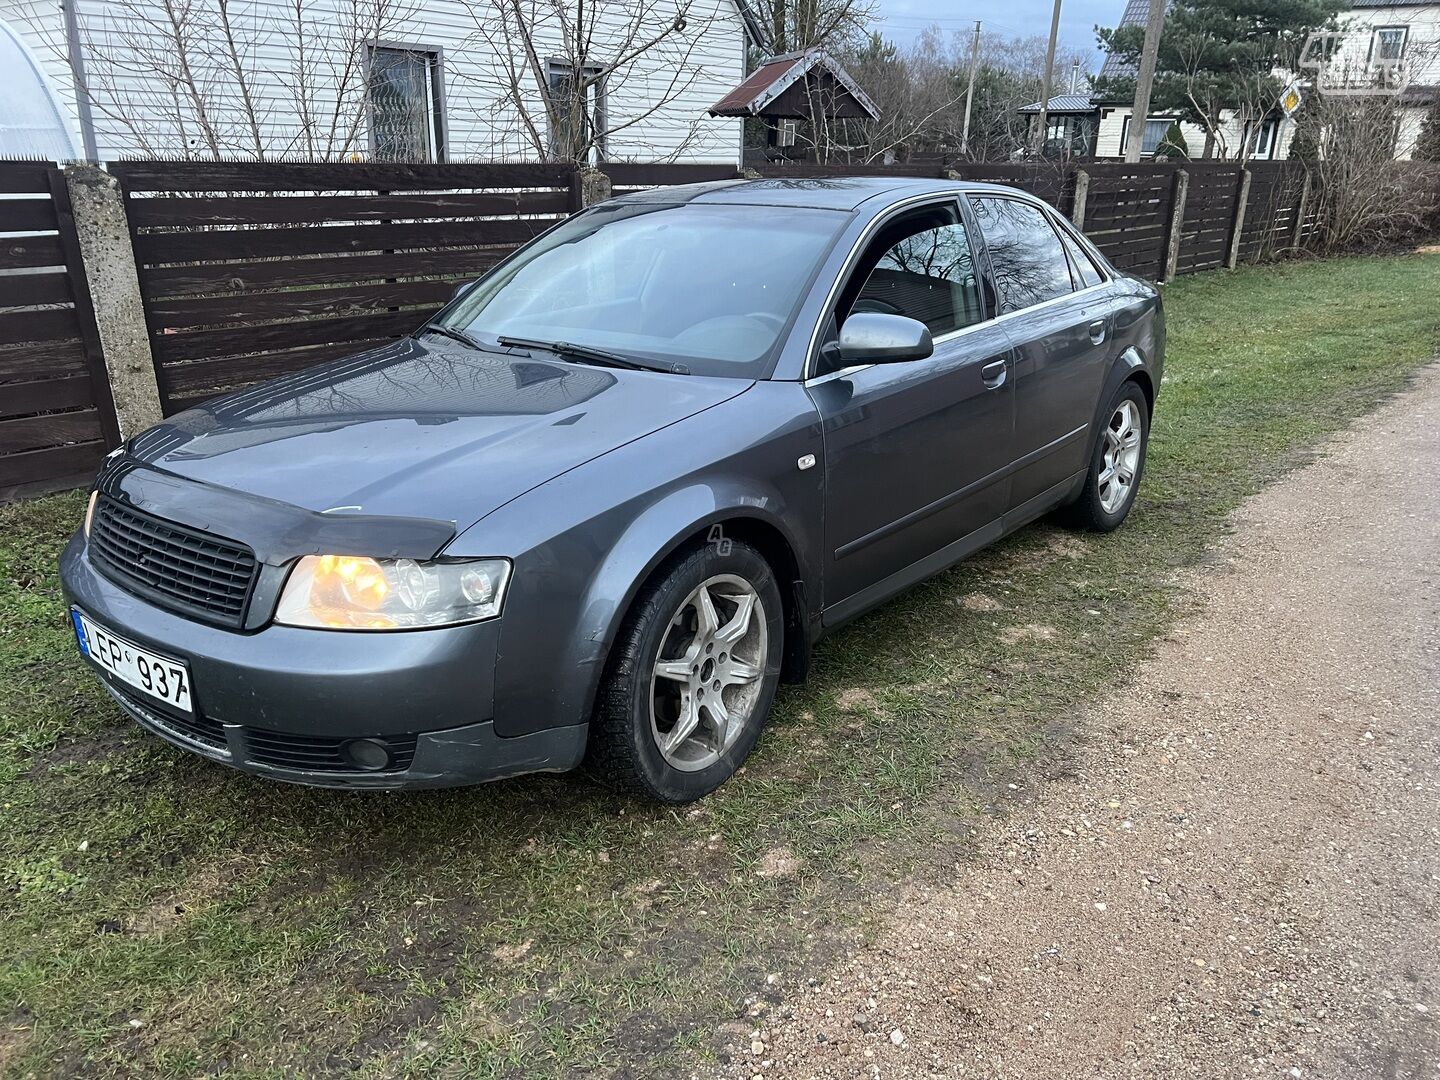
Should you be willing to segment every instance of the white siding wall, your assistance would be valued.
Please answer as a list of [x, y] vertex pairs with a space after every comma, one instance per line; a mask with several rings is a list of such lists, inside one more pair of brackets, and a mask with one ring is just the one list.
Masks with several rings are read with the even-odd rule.
[[[1134, 111], [1128, 107], [1108, 107], [1101, 110], [1101, 117], [1098, 129], [1096, 155], [1102, 157], [1124, 157], [1124, 148], [1121, 141], [1125, 131], [1126, 121]], [[1198, 156], [1204, 145], [1204, 130], [1196, 125], [1185, 122], [1180, 125], [1190, 153]]]
[[[369, 132], [361, 100], [363, 78], [357, 38], [443, 49], [450, 160], [537, 160], [533, 141], [505, 92], [502, 70], [486, 37], [495, 38], [495, 0], [412, 0], [374, 32], [356, 31], [356, 10], [373, 12], [375, 0], [303, 0], [303, 28], [297, 30], [294, 7], [281, 0], [231, 0], [230, 11], [243, 68], [252, 72], [251, 97], [266, 156], [369, 156]], [[606, 92], [609, 124], [635, 122], [610, 137], [606, 152], [612, 160], [735, 162], [739, 154], [740, 120], [707, 118], [705, 110], [744, 78], [745, 29], [732, 0], [697, 0], [689, 14], [683, 42], [668, 42], [612, 77]], [[162, 29], [167, 17], [159, 0], [79, 0], [100, 156], [209, 156], [209, 145], [190, 95], [178, 89], [178, 51]], [[243, 97], [217, 25], [193, 30], [191, 73], [215, 138], [226, 155], [253, 156], [254, 141]], [[54, 80], [74, 118], [74, 97], [58, 0], [0, 0], [0, 15], [20, 32]], [[647, 38], [674, 17], [674, 11], [643, 0], [598, 0], [606, 8], [591, 57], [604, 63], [606, 48], [619, 48], [629, 11], [645, 11]], [[524, 86], [541, 139], [548, 135], [534, 80], [526, 73]], [[540, 30], [537, 45], [542, 61], [562, 54], [556, 30]], [[214, 0], [199, 0], [192, 9], [214, 13]], [[298, 74], [302, 52], [310, 72], [303, 80]], [[310, 102], [308, 132], [301, 100]]]
[[[1332, 60], [1342, 73], [1361, 77], [1371, 60], [1371, 47], [1376, 27], [1405, 26], [1408, 31], [1403, 57], [1406, 81], [1412, 86], [1440, 86], [1440, 4], [1414, 4], [1393, 7], [1353, 9], [1342, 16], [1341, 25], [1346, 32], [1342, 46]], [[1401, 112], [1397, 143], [1397, 158], [1408, 160], [1411, 156], [1426, 112], [1423, 107], [1404, 107]]]

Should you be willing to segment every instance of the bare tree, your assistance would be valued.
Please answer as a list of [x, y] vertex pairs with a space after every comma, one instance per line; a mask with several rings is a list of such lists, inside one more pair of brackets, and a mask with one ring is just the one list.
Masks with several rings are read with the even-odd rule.
[[[413, 12], [413, 0], [342, 0], [342, 12], [313, 0], [288, 0], [280, 10], [254, 0], [116, 0], [84, 9], [80, 30], [92, 110], [102, 128], [143, 156], [213, 159], [222, 157], [340, 159], [366, 150], [368, 92], [366, 48], [394, 33]], [[68, 50], [54, 13], [57, 0], [34, 0], [25, 13], [42, 34], [44, 47], [68, 67]]]
[[[654, 4], [621, 0], [467, 0], [477, 45], [494, 59], [494, 73], [484, 78], [499, 107], [490, 124], [497, 136], [492, 156], [519, 155], [541, 160], [595, 162], [614, 156], [614, 144], [622, 133], [629, 145], [642, 147], [648, 160], [664, 160], [679, 155], [704, 129], [696, 107], [681, 101], [707, 74], [697, 50], [722, 16], [720, 6], [705, 0], [670, 0]], [[669, 132], [682, 128], [682, 136], [663, 144], [647, 138], [651, 121], [665, 115]]]
[[[901, 160], [916, 152], [959, 156], [965, 120], [964, 100], [969, 85], [971, 42], [969, 35], [956, 32], [946, 35], [937, 26], [924, 31], [907, 50], [874, 36], [842, 59], [850, 72], [876, 103], [882, 119], [851, 140], [860, 146], [847, 160], [872, 161], [891, 155]], [[1036, 102], [1041, 91], [1047, 42], [1043, 36], [1020, 38], [988, 33], [983, 35], [972, 109], [969, 157], [976, 160], [1006, 160], [1025, 152], [1030, 142], [1031, 116], [1019, 110]], [[1088, 58], [1078, 50], [1066, 49], [1057, 54], [1056, 67], [1084, 64]]]
[[762, 35], [761, 52], [766, 56], [776, 56], [819, 48], [836, 53], [861, 46], [867, 38], [876, 12], [875, 0], [749, 0], [750, 9], [754, 12]]
[[1319, 223], [1318, 246], [1326, 252], [1401, 243], [1432, 232], [1440, 222], [1440, 170], [1430, 164], [1395, 160], [1397, 134], [1401, 105], [1393, 95], [1317, 95], [1305, 104], [1302, 124], [1313, 140], [1316, 153], [1309, 161]]

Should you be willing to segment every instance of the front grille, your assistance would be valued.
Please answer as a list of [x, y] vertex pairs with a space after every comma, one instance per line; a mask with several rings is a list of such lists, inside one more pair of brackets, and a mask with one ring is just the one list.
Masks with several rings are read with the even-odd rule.
[[91, 559], [97, 568], [116, 581], [160, 605], [222, 625], [240, 627], [258, 566], [253, 553], [245, 546], [133, 509], [103, 495], [96, 506], [89, 537]]
[[220, 752], [229, 752], [223, 725], [218, 722], [198, 714], [192, 716], [169, 711], [162, 711], [108, 681], [106, 686], [122, 707], [141, 723], [167, 734], [171, 734]]
[[[281, 768], [313, 771], [355, 773], [361, 771], [341, 754], [341, 747], [352, 738], [340, 738], [305, 736], [246, 727], [243, 731], [247, 760]], [[383, 772], [403, 771], [409, 768], [415, 756], [417, 735], [382, 736], [375, 740], [387, 744], [391, 755], [391, 764]]]

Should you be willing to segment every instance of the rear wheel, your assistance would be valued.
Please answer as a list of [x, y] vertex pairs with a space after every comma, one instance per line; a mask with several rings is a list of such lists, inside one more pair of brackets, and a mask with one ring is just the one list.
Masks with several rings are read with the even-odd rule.
[[1062, 512], [1063, 519], [1073, 526], [1106, 533], [1116, 528], [1125, 520], [1133, 504], [1143, 471], [1148, 442], [1149, 410], [1144, 393], [1135, 382], [1126, 382], [1120, 387], [1105, 414], [1107, 418], [1099, 439], [1079, 498]]
[[663, 802], [686, 803], [707, 795], [732, 775], [752, 750], [774, 699], [783, 653], [784, 622], [780, 595], [768, 563], [753, 548], [731, 540], [724, 554], [712, 544], [673, 559], [641, 591], [618, 637], [597, 703], [588, 753], [589, 770], [608, 784]]

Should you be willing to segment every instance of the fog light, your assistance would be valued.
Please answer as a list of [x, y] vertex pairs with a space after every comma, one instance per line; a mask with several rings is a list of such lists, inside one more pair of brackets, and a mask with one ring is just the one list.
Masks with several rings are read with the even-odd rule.
[[379, 740], [371, 739], [358, 739], [345, 743], [341, 749], [342, 755], [348, 763], [363, 771], [380, 771], [390, 767], [392, 763], [392, 755], [387, 745]]

